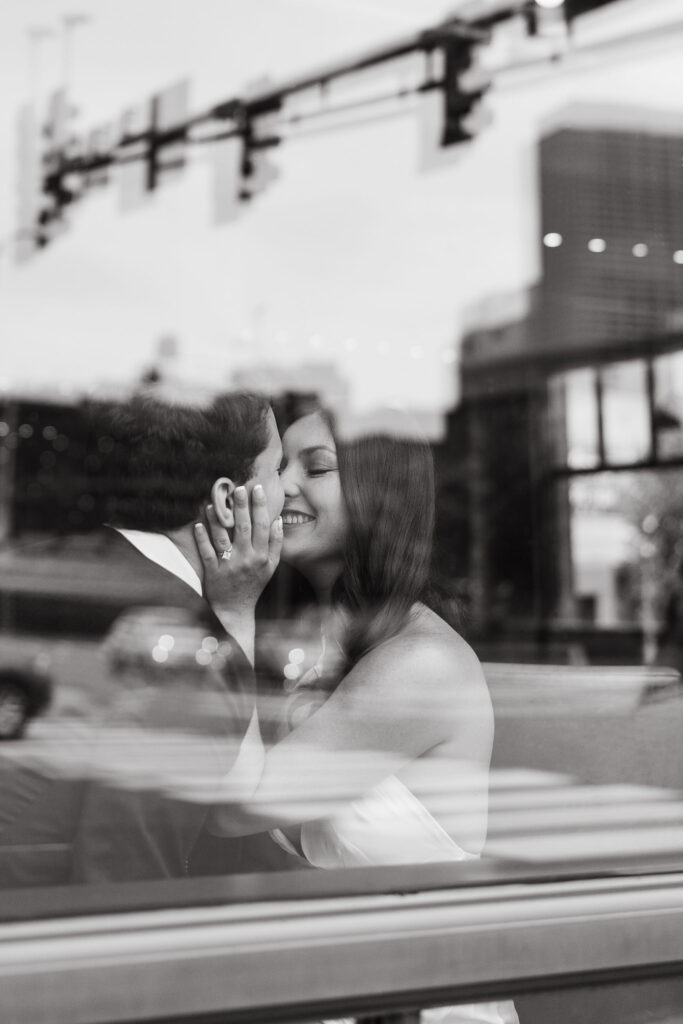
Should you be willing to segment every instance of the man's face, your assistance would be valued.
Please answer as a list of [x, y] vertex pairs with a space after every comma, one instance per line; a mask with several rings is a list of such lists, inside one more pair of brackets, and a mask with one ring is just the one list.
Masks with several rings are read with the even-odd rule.
[[279, 475], [280, 464], [282, 459], [282, 446], [273, 411], [269, 410], [267, 419], [268, 441], [266, 448], [259, 454], [254, 463], [252, 477], [245, 483], [249, 494], [256, 484], [261, 484], [264, 490], [271, 523], [280, 515], [284, 501], [284, 491]]

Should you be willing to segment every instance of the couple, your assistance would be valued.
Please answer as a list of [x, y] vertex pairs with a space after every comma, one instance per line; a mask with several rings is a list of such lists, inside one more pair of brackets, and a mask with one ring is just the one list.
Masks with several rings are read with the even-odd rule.
[[[204, 792], [165, 796], [153, 785], [122, 787], [105, 772], [85, 773], [80, 789], [68, 788], [63, 800], [55, 789], [37, 784], [5, 830], [6, 842], [28, 851], [32, 842], [72, 852], [57, 865], [22, 862], [15, 885], [163, 878], [202, 872], [202, 850], [209, 849], [213, 873], [309, 866], [317, 868], [465, 860], [478, 856], [485, 838], [493, 717], [487, 688], [477, 657], [440, 614], [429, 585], [435, 498], [431, 450], [426, 443], [379, 434], [342, 440], [328, 414], [317, 410], [293, 422], [280, 439], [272, 409], [261, 397], [245, 394], [222, 397], [206, 410], [167, 406], [140, 397], [108, 411], [97, 432], [109, 453], [102, 538], [103, 567], [114, 564], [142, 591], [162, 588], [166, 603], [185, 608], [231, 648], [231, 655], [205, 676], [203, 694], [169, 686], [126, 695], [148, 743], [158, 722], [188, 736], [204, 697], [212, 698], [212, 730], [197, 761]], [[261, 737], [253, 672], [255, 605], [281, 556], [308, 579], [319, 598], [323, 620], [322, 654], [290, 698], [288, 733], [266, 751]], [[517, 1022], [512, 1004], [498, 1003], [425, 1012], [424, 1020]], [[186, 770], [183, 762], [175, 765], [176, 777]], [[105, 748], [94, 746], [94, 763]]]
[[[466, 860], [478, 855], [485, 839], [493, 718], [480, 662], [440, 614], [429, 584], [435, 499], [431, 449], [426, 443], [377, 433], [342, 441], [325, 411], [315, 411], [290, 424], [281, 442], [273, 413], [265, 398], [243, 394], [221, 397], [205, 410], [166, 405], [145, 397], [103, 411], [96, 433], [108, 437], [111, 455], [106, 473], [104, 544], [129, 579], [162, 586], [166, 602], [191, 610], [212, 634], [234, 640], [232, 656], [212, 675], [216, 726], [198, 761], [202, 798], [186, 782], [187, 799], [161, 799], [156, 785], [120, 788], [102, 777], [86, 782], [73, 848], [71, 881], [108, 881], [236, 871]], [[253, 671], [255, 605], [281, 557], [309, 580], [322, 607], [322, 655], [292, 693], [286, 717], [293, 729], [266, 752], [259, 727]], [[208, 695], [163, 687], [134, 706], [133, 720], [149, 728], [175, 720], [179, 732], [192, 730], [192, 717]]]
[[[283, 435], [279, 483], [284, 499], [281, 559], [304, 574], [316, 593], [323, 615], [322, 657], [297, 685], [286, 717], [294, 728], [261, 758], [250, 790], [227, 774], [207, 823], [211, 833], [234, 837], [267, 830], [285, 850], [318, 868], [461, 860], [477, 857], [485, 839], [489, 765], [493, 728], [491, 706], [481, 668], [473, 652], [438, 613], [430, 581], [435, 498], [431, 450], [425, 442], [374, 435], [340, 441], [329, 416], [317, 410], [292, 423]], [[206, 523], [196, 528], [207, 597], [226, 630], [252, 650], [251, 600], [240, 602], [244, 576], [242, 547], [252, 531], [238, 522], [231, 541], [231, 524], [248, 510], [218, 497]], [[252, 490], [254, 545], [266, 551], [267, 517], [279, 511], [277, 489], [273, 487], [270, 506]], [[275, 562], [280, 541], [271, 529], [270, 564]], [[238, 636], [234, 627], [241, 606], [245, 615]]]
[[[319, 410], [297, 419], [283, 434], [279, 481], [284, 497], [281, 558], [308, 578], [322, 609], [322, 656], [300, 681], [289, 702], [289, 734], [255, 759], [252, 780], [231, 771], [221, 781], [206, 825], [213, 834], [230, 837], [247, 836], [265, 830], [291, 856], [319, 868], [467, 860], [478, 856], [486, 834], [488, 774], [493, 732], [491, 705], [480, 664], [470, 648], [439, 614], [430, 581], [435, 502], [432, 454], [427, 443], [378, 434], [342, 441], [330, 416]], [[214, 502], [205, 523], [195, 527], [206, 595], [227, 630], [233, 632], [241, 603], [235, 599], [248, 575], [240, 563], [249, 558], [249, 542], [261, 552], [260, 564], [274, 566], [280, 542], [278, 520], [269, 528], [268, 518], [278, 510], [253, 488], [253, 525], [247, 523], [246, 503]], [[435, 1008], [421, 1013], [422, 1024], [519, 1024], [512, 1002], [495, 1002]], [[249, 651], [253, 627], [246, 614], [240, 625]]]
[[[491, 705], [481, 668], [471, 649], [440, 616], [429, 586], [435, 497], [431, 450], [427, 444], [377, 433], [347, 441], [336, 436], [332, 419], [320, 410], [296, 420], [281, 439], [268, 401], [256, 395], [222, 396], [206, 409], [167, 405], [146, 397], [93, 409], [90, 492], [99, 496], [105, 523], [96, 546], [102, 575], [116, 576], [147, 605], [152, 595], [192, 616], [231, 656], [215, 660], [198, 682], [166, 674], [162, 686], [107, 684], [95, 728], [70, 747], [71, 773], [25, 772], [4, 792], [0, 815], [0, 887], [138, 880], [213, 873], [461, 860], [479, 855], [486, 833], [488, 769], [493, 729]], [[259, 723], [253, 666], [255, 605], [278, 563], [281, 557], [307, 577], [319, 598], [323, 622], [322, 655], [291, 696], [287, 719], [293, 728], [266, 752]]]

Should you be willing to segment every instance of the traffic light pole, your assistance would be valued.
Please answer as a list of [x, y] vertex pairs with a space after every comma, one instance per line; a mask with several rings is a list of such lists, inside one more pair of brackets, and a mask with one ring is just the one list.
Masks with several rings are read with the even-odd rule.
[[[181, 143], [197, 144], [235, 137], [242, 138], [242, 187], [238, 196], [243, 199], [249, 198], [273, 176], [254, 171], [264, 162], [259, 160], [259, 151], [278, 144], [280, 140], [274, 133], [262, 138], [257, 130], [257, 120], [280, 110], [287, 98], [317, 88], [323, 90], [333, 82], [420, 51], [428, 58], [437, 51], [444, 55], [444, 75], [437, 79], [427, 67], [425, 81], [413, 91], [442, 90], [444, 94], [444, 129], [440, 145], [447, 146], [470, 139], [474, 133], [467, 122], [487, 86], [468, 90], [460, 79], [471, 65], [473, 47], [487, 43], [495, 26], [520, 15], [532, 18], [539, 5], [533, 0], [522, 0], [493, 10], [483, 16], [469, 20], [449, 18], [434, 26], [347, 60], [334, 63], [264, 90], [252, 96], [227, 99], [194, 116], [180, 120], [171, 127], [159, 128], [160, 96], [152, 98], [150, 123], [143, 132], [111, 134], [108, 148], [71, 155], [61, 152], [47, 190], [57, 200], [56, 219], [61, 216], [61, 206], [71, 201], [70, 190], [62, 187], [65, 176], [74, 174], [83, 176], [85, 192], [93, 180], [113, 165], [141, 160], [146, 161], [146, 192], [152, 192], [159, 185], [162, 153], [166, 146]], [[572, 16], [573, 5], [581, 4], [583, 10], [613, 0], [566, 0], [566, 15], [568, 22]], [[217, 122], [230, 122], [230, 128], [212, 134], [200, 133], [201, 128], [215, 126]], [[66, 33], [83, 19], [72, 15], [72, 23], [64, 28]]]

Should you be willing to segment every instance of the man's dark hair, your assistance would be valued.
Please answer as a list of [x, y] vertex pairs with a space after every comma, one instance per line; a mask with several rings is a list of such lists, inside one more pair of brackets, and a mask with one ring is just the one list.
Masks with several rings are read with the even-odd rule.
[[206, 408], [166, 403], [149, 396], [136, 396], [123, 403], [91, 403], [87, 409], [89, 425], [89, 453], [85, 461], [90, 490], [96, 498], [102, 521], [124, 528], [163, 532], [179, 528], [196, 518], [202, 507], [209, 499], [211, 486], [218, 477], [227, 476], [237, 484], [245, 483], [252, 475], [254, 462], [268, 444], [267, 416], [270, 407], [266, 398], [243, 392], [219, 396]]

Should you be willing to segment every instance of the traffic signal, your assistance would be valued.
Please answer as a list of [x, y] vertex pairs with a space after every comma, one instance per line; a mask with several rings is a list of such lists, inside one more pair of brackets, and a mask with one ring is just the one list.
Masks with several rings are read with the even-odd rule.
[[116, 167], [119, 186], [121, 208], [126, 211], [141, 206], [158, 187], [174, 177], [185, 168], [189, 112], [189, 80], [183, 79], [125, 112], [121, 121]]
[[41, 127], [29, 104], [20, 113], [19, 163], [19, 218], [16, 253], [19, 261], [29, 258], [35, 250], [48, 244], [63, 224], [63, 210], [77, 197], [79, 185], [78, 176], [67, 170], [68, 130], [70, 114], [64, 89], [58, 89], [51, 96], [46, 120]]
[[68, 179], [58, 162], [55, 167], [44, 176], [42, 192], [42, 207], [37, 218], [35, 234], [35, 243], [38, 248], [43, 248], [52, 240], [64, 224], [64, 209], [76, 198], [76, 192], [71, 188], [67, 187]]
[[[238, 217], [245, 202], [252, 199], [279, 177], [279, 169], [269, 159], [268, 150], [281, 143], [276, 128], [282, 100], [269, 98], [267, 94], [264, 99], [255, 98], [230, 102], [215, 108], [214, 115], [220, 121], [229, 120], [235, 126], [225, 137], [216, 139], [212, 147], [214, 174], [213, 202], [215, 223], [220, 224], [232, 222]], [[255, 84], [262, 87], [264, 83], [260, 82]]]
[[277, 137], [260, 133], [253, 122], [249, 122], [243, 137], [243, 142], [241, 168], [241, 184], [238, 198], [248, 201], [279, 177], [279, 169], [268, 159], [267, 150], [273, 146], [278, 145], [280, 141]]
[[46, 148], [43, 157], [42, 192], [44, 198], [36, 239], [38, 246], [44, 246], [53, 236], [53, 230], [61, 226], [65, 209], [74, 199], [75, 191], [69, 186], [73, 183], [67, 179], [66, 165], [68, 142], [68, 129], [70, 114], [65, 89], [57, 89], [52, 95], [47, 122], [44, 129]]
[[490, 77], [473, 66], [473, 45], [453, 38], [444, 42], [444, 77], [443, 81], [444, 117], [441, 139], [441, 146], [445, 147], [472, 139], [491, 119], [489, 112], [483, 107], [482, 98], [490, 86]]

